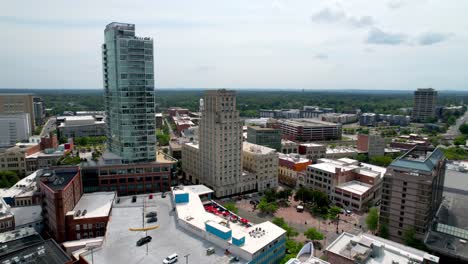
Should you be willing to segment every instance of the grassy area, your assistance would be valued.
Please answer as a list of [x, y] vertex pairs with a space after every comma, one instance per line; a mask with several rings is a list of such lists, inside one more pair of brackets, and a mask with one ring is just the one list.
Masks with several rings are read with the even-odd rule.
[[449, 161], [450, 160], [464, 160], [468, 159], [468, 151], [462, 148], [458, 147], [452, 147], [448, 148], [442, 148], [442, 150]]

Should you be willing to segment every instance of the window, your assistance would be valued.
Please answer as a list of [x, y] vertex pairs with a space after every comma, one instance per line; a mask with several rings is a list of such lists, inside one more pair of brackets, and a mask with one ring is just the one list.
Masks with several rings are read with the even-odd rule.
[[76, 231], [79, 231], [80, 229], [80, 225], [78, 223], [76, 226]]
[[81, 238], [81, 237], [80, 233], [77, 233], [76, 236], [77, 240], [80, 240]]

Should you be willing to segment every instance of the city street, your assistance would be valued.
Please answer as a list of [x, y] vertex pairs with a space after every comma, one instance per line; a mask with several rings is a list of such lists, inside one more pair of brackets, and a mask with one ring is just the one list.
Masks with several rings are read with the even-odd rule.
[[447, 139], [453, 139], [457, 136], [460, 135], [459, 126], [466, 122], [468, 122], [468, 111], [466, 111], [464, 115], [457, 119], [456, 123], [448, 128], [447, 132], [443, 136]]

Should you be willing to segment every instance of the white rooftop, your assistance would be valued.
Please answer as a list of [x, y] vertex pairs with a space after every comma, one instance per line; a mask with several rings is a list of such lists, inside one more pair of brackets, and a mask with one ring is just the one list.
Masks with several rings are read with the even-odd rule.
[[335, 148], [328, 148], [327, 147], [326, 154], [343, 153], [353, 153], [357, 152], [357, 150], [353, 148], [347, 147], [339, 147]]
[[248, 152], [256, 154], [266, 154], [275, 153], [276, 151], [276, 150], [271, 148], [260, 145], [255, 144], [247, 142], [243, 142], [243, 150], [244, 152]]
[[17, 183], [8, 189], [4, 190], [1, 194], [2, 197], [14, 197], [31, 196], [36, 189], [36, 179], [38, 176], [38, 174], [42, 173], [42, 170], [39, 170], [32, 173], [26, 177], [17, 182]]
[[191, 185], [189, 186], [184, 186], [184, 189], [187, 189], [199, 195], [203, 195], [211, 193], [214, 191], [204, 185]]
[[301, 155], [295, 153], [289, 154], [278, 153], [278, 158], [281, 159], [296, 163], [303, 163], [310, 162], [310, 160], [301, 156]]
[[[245, 236], [245, 244], [239, 248], [251, 254], [253, 254], [260, 250], [274, 240], [278, 238], [286, 232], [285, 230], [268, 221], [254, 225], [251, 227], [244, 226], [239, 223], [230, 223], [229, 227], [232, 231], [232, 236]], [[177, 214], [180, 220], [185, 221], [189, 224], [198, 228], [201, 230], [205, 230], [205, 223], [209, 221], [217, 223], [226, 222], [225, 219], [209, 212], [205, 211], [203, 204], [198, 195], [189, 189], [184, 187], [182, 191], [188, 193], [189, 197], [189, 202], [176, 204]], [[257, 228], [260, 228], [266, 231], [264, 235], [256, 237], [250, 237], [249, 232]], [[235, 247], [231, 241], [227, 241], [230, 247]]]
[[368, 191], [368, 190], [372, 188], [372, 185], [371, 185], [357, 181], [355, 181], [353, 180], [342, 184], [335, 187], [358, 195], [361, 195]]
[[[68, 212], [67, 214], [74, 214], [79, 211], [82, 213], [78, 216], [74, 216], [74, 219], [91, 218], [100, 217], [104, 217], [109, 216], [111, 208], [112, 208], [112, 204], [116, 196], [116, 192], [96, 192], [92, 193], [87, 193], [82, 196], [79, 201], [76, 205], [73, 211]], [[86, 210], [86, 214], [83, 215], [84, 210]]]
[[11, 212], [14, 214], [15, 222], [15, 227], [27, 225], [33, 223], [42, 221], [43, 218], [41, 214], [42, 212], [42, 207], [39, 205], [35, 205], [31, 206], [27, 206], [15, 207], [11, 208]]
[[4, 200], [0, 198], [0, 219], [11, 217], [12, 215], [10, 208], [10, 207]]
[[311, 143], [302, 143], [299, 145], [307, 147], [321, 147], [325, 146], [323, 144]]
[[[381, 249], [381, 251], [378, 250], [374, 250], [373, 257], [368, 259], [364, 264], [375, 264], [400, 263], [410, 263], [410, 260], [416, 260], [422, 263], [426, 259], [438, 263], [439, 258], [422, 251], [388, 240], [368, 234], [363, 233], [359, 235], [354, 235], [344, 232], [326, 248], [326, 251], [336, 254], [348, 259], [357, 260], [353, 257], [357, 257], [363, 254], [368, 254], [372, 251], [372, 247]], [[350, 243], [354, 240], [353, 244]]]

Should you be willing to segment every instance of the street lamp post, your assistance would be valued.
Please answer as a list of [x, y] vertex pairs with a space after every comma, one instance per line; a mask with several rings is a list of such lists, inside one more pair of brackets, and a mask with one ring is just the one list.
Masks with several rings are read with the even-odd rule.
[[184, 256], [186, 260], [186, 264], [188, 264], [188, 257], [191, 255], [189, 254], [188, 254]]

